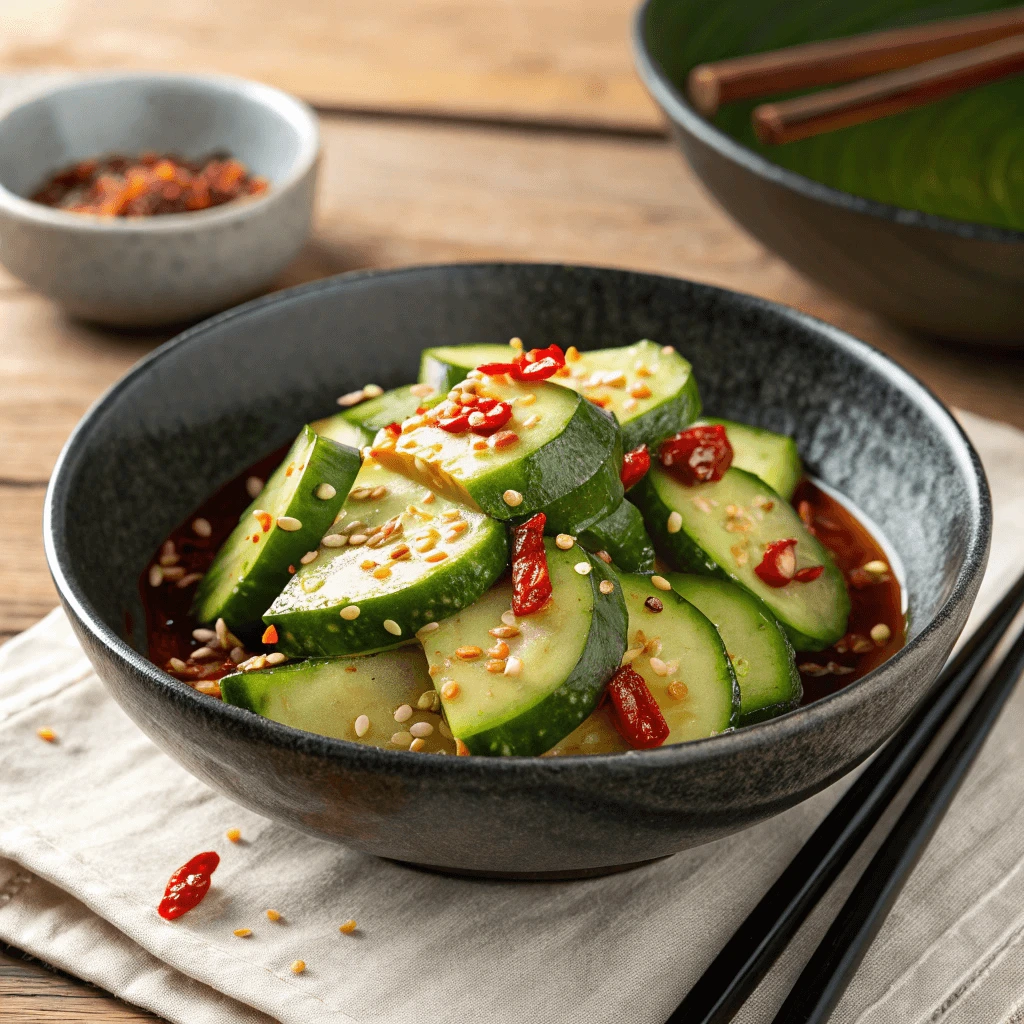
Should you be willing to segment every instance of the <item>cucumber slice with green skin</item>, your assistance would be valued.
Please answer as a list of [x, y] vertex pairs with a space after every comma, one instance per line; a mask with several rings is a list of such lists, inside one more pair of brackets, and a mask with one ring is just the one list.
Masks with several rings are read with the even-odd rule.
[[[590, 481], [613, 454], [620, 438], [618, 426], [598, 409], [572, 392], [547, 382], [528, 384], [501, 378], [484, 378], [476, 382], [476, 394], [512, 403], [513, 417], [502, 429], [516, 433], [518, 440], [507, 447], [474, 449], [473, 445], [487, 440], [472, 433], [451, 434], [428, 422], [407, 431], [397, 440], [384, 434], [378, 436], [372, 453], [382, 464], [396, 472], [418, 480], [452, 500], [503, 520], [530, 516]], [[605, 509], [607, 497], [590, 493], [588, 500]], [[511, 491], [514, 503], [510, 505], [505, 496]], [[581, 506], [581, 515], [593, 510]]]
[[564, 497], [543, 508], [546, 517], [545, 532], [552, 536], [561, 533], [576, 534], [603, 521], [621, 505], [624, 493], [621, 481], [622, 453], [621, 441], [617, 438], [611, 454], [592, 477]]
[[[757, 476], [731, 467], [718, 482], [685, 486], [658, 464], [630, 492], [630, 498], [639, 506], [658, 553], [676, 570], [731, 579], [764, 601], [799, 652], [828, 648], [845, 634], [851, 604], [845, 581], [826, 549], [809, 533], [793, 508]], [[753, 571], [761, 562], [766, 544], [787, 538], [796, 538], [797, 569], [822, 564], [825, 572], [816, 580], [805, 583], [793, 582], [781, 588], [768, 587]]]
[[[401, 422], [414, 414], [417, 408], [436, 404], [438, 397], [434, 392], [426, 393], [421, 385], [410, 385], [388, 391], [376, 398], [367, 400], [333, 415], [310, 424], [317, 433], [345, 443], [359, 446], [371, 443], [379, 430], [392, 423]], [[358, 441], [350, 440], [358, 437]]]
[[725, 427], [727, 436], [734, 452], [732, 466], [753, 474], [765, 482], [789, 502], [804, 473], [803, 465], [793, 438], [749, 425], [722, 419], [706, 418], [700, 420], [698, 424], [718, 424]]
[[[554, 596], [542, 611], [514, 619], [519, 634], [504, 640], [510, 649], [505, 670], [519, 658], [519, 674], [488, 671], [489, 651], [500, 642], [487, 631], [505, 626], [501, 615], [511, 616], [512, 583], [503, 580], [470, 607], [444, 621], [421, 640], [452, 731], [475, 755], [538, 755], [549, 749], [557, 739], [573, 730], [594, 709], [608, 680], [618, 667], [626, 644], [627, 615], [620, 588], [611, 570], [602, 561], [575, 548], [563, 552], [551, 541], [544, 541]], [[455, 652], [465, 648], [479, 648], [485, 653], [466, 661]], [[446, 684], [458, 683], [457, 695], [445, 698]], [[603, 580], [614, 584], [607, 595], [599, 590]], [[576, 570], [577, 564], [590, 567], [584, 575]]]
[[741, 704], [738, 725], [743, 726], [766, 720], [789, 711], [799, 704], [802, 694], [802, 686], [793, 648], [784, 632], [763, 602], [732, 582], [704, 576], [672, 573], [666, 575], [674, 590], [693, 604], [713, 622], [724, 642], [734, 667], [740, 688]]
[[[341, 656], [378, 650], [413, 640], [415, 632], [427, 623], [444, 618], [477, 600], [506, 570], [509, 558], [506, 526], [478, 512], [462, 508], [437, 495], [426, 503], [424, 487], [367, 459], [343, 510], [345, 515], [330, 532], [356, 538], [358, 543], [337, 547], [321, 544], [316, 559], [298, 570], [262, 618], [278, 630], [277, 650], [290, 656]], [[394, 519], [402, 525], [378, 546], [373, 535]], [[360, 609], [356, 618], [342, 617], [341, 611], [350, 608]], [[374, 577], [373, 572], [388, 568], [386, 578]]]
[[318, 435], [355, 448], [360, 448], [371, 443], [374, 435], [345, 419], [343, 414], [337, 414], [313, 422], [309, 425]]
[[[619, 578], [629, 616], [628, 656], [635, 655], [629, 663], [644, 679], [670, 729], [665, 746], [717, 735], [735, 725], [740, 706], [740, 689], [723, 641], [713, 623], [697, 608], [674, 592], [656, 588], [648, 575], [620, 573]], [[617, 752], [631, 749], [612, 724], [612, 712], [604, 706], [551, 749], [552, 755]], [[677, 682], [685, 683], [685, 692], [669, 688]]]
[[[250, 710], [273, 721], [313, 733], [391, 750], [408, 749], [412, 738], [408, 730], [417, 723], [429, 723], [431, 731], [424, 739], [423, 752], [455, 754], [455, 745], [439, 713], [421, 710], [417, 704], [425, 692], [438, 703], [422, 652], [416, 647], [406, 647], [357, 658], [315, 659], [293, 662], [266, 669], [230, 675], [220, 680], [224, 702]], [[402, 705], [409, 705], [413, 714], [399, 724], [393, 716]], [[361, 737], [355, 732], [356, 719], [365, 714], [369, 725]], [[400, 742], [391, 742], [392, 735], [407, 734]], [[415, 732], [426, 732], [422, 724]]]
[[[614, 415], [622, 428], [624, 450], [629, 451], [644, 443], [652, 447], [666, 437], [689, 425], [701, 412], [701, 401], [691, 365], [671, 347], [645, 340], [627, 347], [587, 351], [568, 363], [551, 381], [574, 390], [595, 401]], [[443, 346], [425, 350], [421, 359], [420, 380], [442, 393], [463, 379], [471, 369], [488, 362], [509, 361], [517, 353], [507, 345]]]
[[640, 572], [653, 570], [655, 552], [650, 538], [646, 530], [641, 513], [631, 502], [623, 500], [614, 512], [588, 529], [579, 533], [577, 539], [580, 545], [590, 552], [605, 551], [610, 555], [616, 567], [624, 572]]
[[360, 452], [318, 435], [307, 425], [253, 503], [248, 507], [197, 587], [191, 614], [200, 622], [212, 622], [221, 616], [236, 633], [259, 624], [262, 614], [290, 580], [289, 565], [298, 566], [303, 555], [316, 547], [343, 504], [360, 469]]

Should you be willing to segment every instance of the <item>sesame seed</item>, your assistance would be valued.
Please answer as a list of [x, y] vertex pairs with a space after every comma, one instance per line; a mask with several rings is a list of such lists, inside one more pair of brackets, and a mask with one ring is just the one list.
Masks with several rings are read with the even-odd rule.
[[581, 356], [576, 346], [570, 345], [565, 352], [565, 356], [566, 362], [575, 362], [580, 360]]
[[207, 628], [197, 628], [192, 631], [192, 637], [196, 640], [203, 643], [215, 640], [217, 636], [216, 632]]
[[651, 657], [650, 664], [653, 671], [660, 676], [664, 676], [668, 674], [668, 666], [663, 660], [657, 657]]
[[208, 660], [219, 657], [218, 651], [208, 646], [204, 646], [193, 651], [189, 660], [200, 661]]
[[180, 659], [173, 656], [169, 661], [169, 665], [172, 670], [176, 672], [184, 672], [187, 668], [186, 663]]
[[198, 536], [204, 538], [210, 537], [212, 533], [212, 527], [209, 521], [202, 517], [197, 517], [192, 524], [193, 532]]
[[370, 493], [370, 499], [377, 500], [386, 496], [388, 492], [387, 486], [382, 485], [374, 487]]
[[624, 652], [620, 664], [622, 666], [628, 665], [643, 653], [643, 648], [631, 648]]
[[510, 339], [509, 344], [512, 348], [518, 351], [522, 351], [524, 346], [522, 340], [517, 336]]
[[429, 622], [423, 625], [416, 633], [417, 638], [420, 638], [434, 631], [439, 628], [439, 624], [435, 621]]
[[593, 566], [588, 560], [583, 562], [580, 562], [574, 565], [574, 571], [581, 575], [587, 575], [591, 573]]
[[150, 567], [148, 575], [148, 581], [151, 587], [157, 588], [163, 583], [164, 577], [164, 572], [162, 566], [155, 564]]
[[417, 702], [417, 706], [418, 710], [435, 712], [439, 710], [440, 704], [438, 694], [433, 690], [429, 690], [421, 694]]
[[233, 931], [233, 935], [240, 938], [245, 938], [250, 937], [252, 933], [251, 929], [247, 928], [238, 928]]
[[599, 589], [601, 593], [606, 595], [611, 594], [614, 590], [614, 584], [609, 580], [603, 580], [599, 585]]
[[390, 743], [408, 748], [411, 743], [413, 738], [408, 731], [400, 731], [393, 734], [390, 738]]
[[509, 626], [514, 626], [516, 623], [516, 617], [514, 612], [510, 609], [503, 612], [500, 617], [503, 624]]
[[891, 629], [886, 623], [879, 623], [871, 628], [870, 633], [871, 639], [877, 644], [881, 645], [887, 642], [891, 637]]
[[402, 704], [394, 713], [394, 720], [399, 723], [404, 723], [413, 715], [413, 708], [408, 704]]
[[473, 411], [468, 418], [468, 423], [470, 427], [480, 426], [486, 421], [486, 417], [484, 413], [480, 411]]
[[574, 546], [575, 540], [572, 536], [564, 533], [561, 533], [556, 536], [555, 541], [557, 547], [562, 550], [569, 550]]
[[392, 572], [389, 566], [382, 566], [373, 570], [372, 574], [376, 579], [381, 580], [389, 578]]
[[652, 391], [650, 387], [643, 383], [637, 383], [630, 390], [630, 396], [635, 399], [646, 399], [651, 397]]
[[337, 493], [336, 488], [329, 483], [323, 482], [313, 491], [317, 499], [324, 500], [329, 500], [335, 497]]
[[349, 541], [346, 536], [339, 534], [329, 534], [322, 539], [321, 543], [328, 548], [339, 548], [344, 546]]
[[534, 404], [536, 401], [536, 393], [529, 392], [520, 396], [516, 400], [517, 405], [528, 406]]
[[251, 499], [255, 499], [262, 491], [265, 485], [264, 480], [256, 476], [249, 476], [246, 481], [245, 487], [248, 495]]
[[174, 581], [182, 579], [185, 574], [184, 568], [180, 566], [169, 566], [163, 568], [163, 577], [165, 581]]
[[426, 556], [424, 560], [429, 563], [435, 563], [443, 560], [448, 557], [447, 552], [443, 551], [435, 551]]
[[351, 546], [360, 546], [366, 543], [368, 539], [367, 535], [354, 533], [348, 536], [348, 544]]
[[203, 680], [195, 683], [195, 690], [205, 695], [217, 698], [221, 698], [221, 690], [218, 682], [213, 680]]
[[267, 918], [273, 922], [278, 922], [281, 918], [281, 914], [275, 909], [267, 909], [265, 913]]
[[303, 527], [301, 521], [296, 518], [288, 516], [279, 516], [276, 521], [278, 526], [287, 532], [294, 532], [299, 530]]
[[529, 416], [523, 423], [523, 427], [527, 429], [531, 428], [537, 425], [541, 420], [540, 414], [534, 413]]
[[312, 550], [303, 555], [300, 560], [300, 564], [307, 565], [314, 561], [318, 556], [318, 551]]
[[442, 685], [440, 693], [443, 699], [448, 700], [453, 700], [458, 697], [461, 691], [460, 685], [455, 680], [449, 680]]
[[241, 838], [241, 831], [237, 828], [228, 829], [225, 834], [226, 838], [233, 843], [239, 842]]
[[420, 500], [422, 504], [427, 504], [435, 502], [436, 497], [434, 493], [430, 491], [427, 491], [422, 495]]
[[520, 631], [518, 627], [514, 625], [505, 625], [487, 630], [491, 636], [500, 639], [508, 639], [519, 635]]
[[417, 738], [429, 737], [434, 731], [434, 727], [428, 722], [421, 721], [413, 724], [409, 729], [410, 733]]
[[483, 653], [482, 649], [478, 646], [472, 645], [465, 645], [457, 648], [454, 653], [459, 658], [463, 660], [471, 660], [480, 657]]
[[623, 402], [623, 411], [627, 413], [631, 413], [637, 408], [638, 404], [637, 399], [630, 397]]
[[344, 408], [351, 407], [363, 401], [365, 396], [362, 388], [361, 389], [344, 394], [337, 399], [337, 404]]
[[492, 658], [502, 659], [507, 658], [510, 652], [510, 649], [507, 643], [499, 640], [497, 644], [486, 652]]
[[54, 743], [57, 737], [55, 732], [52, 728], [46, 727], [42, 727], [37, 730], [37, 736], [43, 740], [50, 743]]
[[498, 432], [490, 437], [488, 444], [494, 449], [499, 450], [509, 447], [518, 442], [519, 438], [515, 432], [507, 430], [503, 430]]
[[397, 636], [402, 635], [402, 628], [394, 619], [385, 619], [383, 623], [384, 628], [391, 634]]
[[651, 596], [646, 599], [644, 603], [645, 607], [652, 612], [658, 613], [662, 611], [664, 607], [663, 602], [658, 598]]
[[512, 489], [508, 489], [503, 494], [503, 499], [505, 503], [511, 507], [517, 507], [523, 503], [523, 495], [519, 492]]
[[179, 579], [175, 585], [177, 589], [184, 589], [193, 584], [198, 582], [202, 579], [203, 574], [198, 572], [194, 572], [186, 575]]
[[669, 355], [674, 354], [676, 350], [672, 345], [666, 345], [661, 348], [661, 353], [665, 355]]
[[340, 616], [344, 619], [351, 621], [359, 617], [360, 613], [360, 608], [356, 605], [349, 605], [344, 607], [340, 611]]
[[506, 661], [504, 671], [504, 675], [509, 676], [517, 676], [521, 673], [523, 665], [521, 659], [515, 656], [511, 656]]
[[487, 672], [495, 674], [503, 673], [506, 666], [506, 661], [503, 659], [489, 659], [485, 664], [485, 668]]
[[675, 700], [682, 700], [688, 695], [688, 688], [686, 684], [677, 680], [670, 683], [666, 689], [670, 697]]
[[280, 652], [272, 652], [266, 656], [268, 665], [279, 665], [284, 663], [288, 660], [286, 655]]
[[425, 748], [426, 744], [425, 740], [422, 738], [413, 738], [409, 746], [409, 750], [413, 752], [420, 752]]
[[351, 934], [357, 929], [357, 923], [355, 919], [350, 919], [339, 925], [339, 931], [344, 934]]
[[362, 390], [362, 393], [365, 398], [376, 398], [384, 394], [383, 388], [375, 384], [366, 384]]
[[303, 973], [306, 969], [306, 963], [302, 960], [294, 960], [290, 966], [290, 970], [295, 974]]
[[682, 517], [678, 511], [672, 511], [668, 517], [666, 527], [669, 534], [674, 534], [679, 532], [682, 527]]
[[612, 557], [606, 550], [600, 550], [595, 553], [595, 556], [599, 558], [607, 564], [612, 564]]
[[667, 591], [671, 590], [671, 585], [667, 579], [659, 575], [653, 575], [651, 578], [651, 582], [658, 590]]
[[885, 561], [879, 560], [871, 560], [862, 567], [864, 571], [872, 575], [883, 575], [889, 572], [889, 566]]

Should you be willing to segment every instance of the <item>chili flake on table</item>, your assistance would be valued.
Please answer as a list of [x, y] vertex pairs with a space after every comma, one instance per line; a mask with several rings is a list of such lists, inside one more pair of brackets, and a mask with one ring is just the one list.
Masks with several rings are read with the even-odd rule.
[[249, 174], [244, 164], [230, 156], [219, 154], [193, 161], [174, 156], [147, 152], [136, 157], [112, 155], [84, 160], [52, 175], [31, 198], [35, 202], [69, 212], [120, 217], [138, 217], [193, 212], [225, 204], [234, 200], [264, 194], [269, 187], [267, 179]]

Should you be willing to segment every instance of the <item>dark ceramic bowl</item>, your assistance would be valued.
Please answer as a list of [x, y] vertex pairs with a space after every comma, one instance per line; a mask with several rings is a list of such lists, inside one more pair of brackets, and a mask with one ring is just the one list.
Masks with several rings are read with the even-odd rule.
[[[1024, 345], [1024, 232], [889, 205], [823, 184], [769, 159], [786, 160], [782, 147], [759, 150], [747, 123], [752, 103], [731, 105], [712, 123], [698, 114], [685, 97], [686, 74], [696, 64], [799, 42], [976, 11], [976, 0], [945, 0], [925, 6], [918, 0], [822, 0], [813, 4], [780, 5], [769, 0], [731, 0], [728, 4], [698, 0], [647, 0], [637, 14], [633, 36], [636, 65], [649, 91], [668, 117], [674, 138], [705, 187], [740, 225], [798, 270], [841, 295], [910, 328], [943, 337], [1015, 346]], [[899, 130], [908, 123], [889, 118], [884, 138], [870, 125], [834, 133], [837, 146], [877, 145], [910, 150], [906, 160], [926, 159], [919, 154], [930, 148], [928, 132], [918, 132], [909, 148]], [[965, 134], [972, 123], [992, 122], [993, 111], [959, 122], [949, 145], [965, 155], [973, 145], [979, 162], [987, 152], [995, 160], [1000, 146]], [[1020, 105], [1016, 92], [1008, 114], [1011, 124]], [[979, 181], [965, 180], [964, 193], [983, 187]], [[983, 173], [970, 166], [954, 168], [964, 175]], [[856, 151], [834, 159], [857, 162]], [[728, 122], [735, 134], [721, 130]]]
[[[762, 300], [680, 280], [611, 270], [542, 265], [465, 265], [343, 276], [258, 300], [192, 328], [139, 364], [88, 413], [63, 452], [48, 491], [44, 524], [47, 555], [62, 601], [91, 660], [114, 698], [152, 739], [196, 776], [233, 799], [289, 826], [378, 855], [463, 872], [518, 874], [597, 872], [656, 858], [733, 833], [809, 797], [857, 765], [890, 734], [935, 677], [963, 626], [982, 578], [990, 532], [990, 498], [978, 459], [952, 417], [923, 386], [869, 346], [823, 323]], [[909, 644], [883, 666], [839, 693], [773, 721], [720, 737], [648, 752], [558, 759], [433, 757], [378, 749], [304, 733], [202, 696], [145, 660], [137, 580], [163, 538], [214, 489], [293, 436], [304, 422], [331, 412], [335, 397], [371, 380], [389, 388], [415, 379], [421, 348], [441, 343], [503, 342], [517, 333], [532, 343], [608, 347], [646, 338], [676, 345], [694, 364], [707, 410], [794, 434], [810, 467], [879, 523], [904, 562], [912, 617]]]

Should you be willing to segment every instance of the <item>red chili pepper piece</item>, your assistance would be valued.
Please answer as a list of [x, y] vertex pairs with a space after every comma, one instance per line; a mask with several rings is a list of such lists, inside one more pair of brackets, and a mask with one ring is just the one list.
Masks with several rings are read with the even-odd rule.
[[479, 365], [476, 369], [487, 375], [494, 376], [512, 373], [516, 368], [516, 364], [512, 362], [506, 363], [496, 362]]
[[448, 432], [457, 434], [466, 432], [469, 428], [469, 415], [473, 410], [467, 408], [452, 416], [438, 419], [437, 424], [439, 428]]
[[621, 735], [636, 749], [649, 749], [661, 746], [668, 737], [670, 730], [655, 699], [642, 676], [627, 664], [619, 669], [608, 684], [608, 691], [614, 711], [613, 721]]
[[388, 423], [384, 428], [385, 432], [393, 437], [397, 437], [401, 435], [402, 429], [401, 424], [397, 422]]
[[549, 379], [564, 365], [550, 356], [531, 363], [523, 363], [515, 366], [511, 372], [512, 378], [518, 381], [529, 383]]
[[684, 484], [690, 486], [700, 483], [719, 481], [733, 461], [733, 450], [723, 425], [692, 427], [676, 434], [661, 444], [660, 458], [663, 465], [671, 468], [673, 472]]
[[621, 479], [624, 489], [628, 490], [636, 484], [649, 470], [651, 463], [650, 455], [646, 444], [642, 444], [637, 448], [624, 454], [621, 475]]
[[174, 920], [195, 907], [201, 902], [210, 888], [212, 875], [221, 861], [217, 852], [209, 851], [196, 855], [173, 873], [167, 885], [164, 896], [158, 907], [158, 914], [166, 920]]
[[795, 574], [794, 578], [797, 582], [804, 583], [812, 582], [820, 577], [824, 571], [824, 565], [816, 565], [799, 569]]
[[512, 554], [512, 575], [513, 587], [512, 610], [516, 615], [526, 615], [538, 611], [551, 598], [552, 588], [543, 540], [543, 532], [547, 516], [543, 513], [537, 513], [527, 521], [512, 528], [513, 549]]
[[562, 349], [557, 344], [553, 344], [545, 348], [541, 349], [534, 348], [518, 358], [517, 362], [531, 364], [540, 361], [546, 358], [552, 359], [560, 365], [565, 365], [565, 355]]
[[266, 628], [262, 635], [262, 643], [268, 645], [276, 644], [279, 638], [275, 625], [272, 624]]
[[512, 417], [512, 406], [506, 402], [494, 402], [492, 406], [485, 410], [479, 404], [473, 412], [480, 412], [484, 417], [483, 422], [475, 424], [470, 423], [470, 428], [473, 433], [483, 436], [491, 435], [501, 429]]
[[754, 570], [757, 576], [767, 585], [774, 588], [782, 588], [792, 581], [796, 574], [796, 557], [795, 548], [797, 543], [796, 539], [786, 539], [773, 542], [767, 546], [762, 561]]

